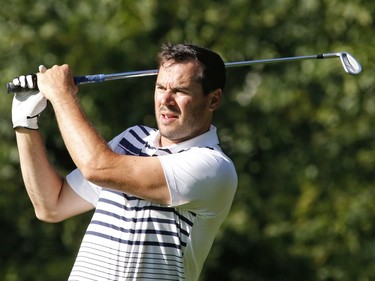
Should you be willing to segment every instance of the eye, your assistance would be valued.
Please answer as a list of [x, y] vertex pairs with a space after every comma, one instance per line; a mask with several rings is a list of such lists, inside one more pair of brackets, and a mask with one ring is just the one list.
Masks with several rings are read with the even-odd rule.
[[189, 94], [189, 90], [185, 88], [176, 88], [175, 90], [175, 94], [176, 93], [187, 95]]
[[164, 91], [165, 89], [166, 88], [159, 84], [156, 84], [155, 87], [158, 91]]

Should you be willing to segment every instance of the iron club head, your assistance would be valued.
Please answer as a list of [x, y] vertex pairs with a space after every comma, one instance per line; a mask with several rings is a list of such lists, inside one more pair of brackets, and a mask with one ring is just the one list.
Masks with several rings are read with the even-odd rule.
[[345, 52], [340, 52], [342, 53], [338, 53], [339, 56], [343, 67], [346, 72], [350, 74], [356, 75], [360, 73], [362, 71], [362, 67], [360, 63], [349, 53]]

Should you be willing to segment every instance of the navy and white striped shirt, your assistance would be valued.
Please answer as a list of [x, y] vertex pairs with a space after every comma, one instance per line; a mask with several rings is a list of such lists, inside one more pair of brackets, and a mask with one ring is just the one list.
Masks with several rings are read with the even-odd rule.
[[171, 206], [157, 204], [117, 191], [98, 186], [85, 180], [78, 169], [67, 176], [68, 183], [80, 196], [95, 206], [95, 212], [84, 237], [72, 271], [69, 280], [197, 280], [214, 239], [216, 233], [229, 211], [237, 185], [237, 177], [233, 164], [219, 149], [216, 128], [212, 126], [209, 132], [188, 141], [169, 147], [158, 147], [159, 139], [158, 131], [144, 126], [136, 126], [127, 130], [112, 140], [109, 144], [113, 151], [120, 154], [158, 157], [163, 167], [171, 197]]

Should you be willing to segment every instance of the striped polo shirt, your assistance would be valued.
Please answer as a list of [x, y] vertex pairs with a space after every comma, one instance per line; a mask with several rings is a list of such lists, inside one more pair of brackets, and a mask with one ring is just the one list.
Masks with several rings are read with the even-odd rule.
[[[158, 147], [160, 137], [157, 130], [143, 126], [136, 126], [128, 129], [108, 143], [113, 151], [120, 154], [148, 157], [153, 156], [158, 157], [162, 165], [171, 197], [171, 204], [167, 206], [153, 203], [118, 191], [98, 186], [85, 180], [79, 170], [75, 170], [67, 176], [67, 181], [76, 193], [95, 206], [95, 212], [83, 238], [77, 257], [68, 280], [198, 280], [203, 264], [212, 245], [216, 232], [228, 214], [237, 185], [237, 175], [233, 164], [228, 157], [224, 155], [219, 146], [215, 127], [211, 126], [208, 132], [190, 140], [168, 147]], [[145, 178], [149, 171], [145, 171]]]

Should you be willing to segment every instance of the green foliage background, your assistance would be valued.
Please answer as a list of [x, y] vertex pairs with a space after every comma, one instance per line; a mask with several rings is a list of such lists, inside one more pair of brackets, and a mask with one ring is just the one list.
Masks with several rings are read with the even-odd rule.
[[[227, 280], [282, 281], [286, 280], [363, 281], [375, 280], [375, 136], [373, 126], [375, 119], [374, 71], [375, 55], [374, 16], [375, 2], [370, 0], [274, 0], [270, 1], [240, 0], [227, 1], [185, 0], [170, 1], [130, 0], [61, 1], [47, 0], [0, 0], [0, 81], [4, 87], [0, 96], [0, 236], [2, 244], [0, 251], [0, 279], [7, 281], [30, 280], [66, 280], [91, 214], [83, 215], [58, 224], [49, 224], [37, 221], [23, 186], [11, 118], [12, 97], [6, 94], [5, 84], [16, 76], [36, 71], [39, 64], [49, 65], [69, 63], [76, 75], [130, 71], [156, 68], [155, 55], [162, 42], [192, 41], [216, 50], [227, 62], [234, 61], [346, 51], [351, 53], [363, 64], [363, 72], [358, 76], [346, 75], [337, 59], [261, 65], [228, 70], [228, 81], [224, 103], [214, 118], [224, 149], [234, 160], [239, 176], [239, 187], [232, 210], [216, 241], [206, 264], [201, 280]], [[80, 86], [80, 99], [85, 110], [95, 126], [108, 141], [127, 126], [142, 123], [154, 126], [152, 101], [154, 76]], [[50, 106], [42, 115], [40, 123], [52, 162], [63, 175], [74, 167], [60, 137]]]

